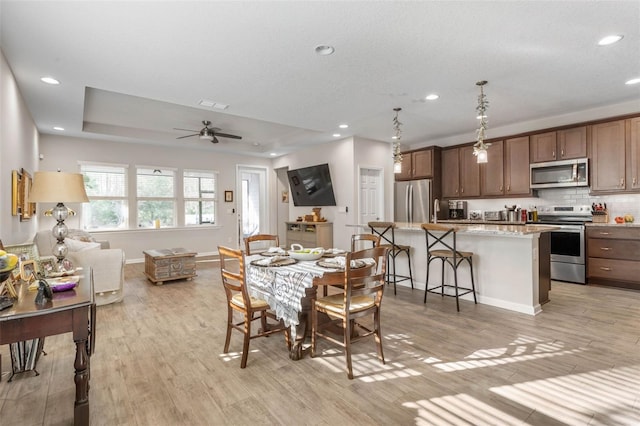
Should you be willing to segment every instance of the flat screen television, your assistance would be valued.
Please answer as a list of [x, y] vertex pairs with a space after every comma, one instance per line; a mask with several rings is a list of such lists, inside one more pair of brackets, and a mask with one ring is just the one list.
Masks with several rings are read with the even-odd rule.
[[297, 169], [287, 171], [293, 202], [295, 206], [335, 206], [336, 204], [328, 163]]

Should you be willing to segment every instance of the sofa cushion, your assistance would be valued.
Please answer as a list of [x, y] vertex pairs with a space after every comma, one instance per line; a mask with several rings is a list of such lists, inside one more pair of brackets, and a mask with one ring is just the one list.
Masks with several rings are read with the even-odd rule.
[[101, 248], [100, 243], [96, 242], [86, 242], [70, 238], [65, 238], [64, 242], [67, 247], [69, 252], [75, 252], [89, 250], [97, 250]]
[[85, 231], [77, 229], [69, 229], [68, 233], [67, 238], [76, 240], [84, 242], [97, 242], [97, 240], [89, 233]]

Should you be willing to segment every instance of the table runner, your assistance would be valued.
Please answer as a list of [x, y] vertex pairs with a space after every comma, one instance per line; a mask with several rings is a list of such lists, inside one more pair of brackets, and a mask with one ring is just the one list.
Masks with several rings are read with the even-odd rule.
[[291, 265], [273, 267], [251, 266], [251, 260], [262, 259], [260, 255], [246, 256], [246, 279], [249, 292], [251, 296], [265, 300], [271, 307], [278, 319], [282, 319], [285, 325], [291, 328], [292, 339], [295, 340], [295, 326], [299, 324], [299, 314], [302, 309], [301, 301], [305, 294], [307, 288], [313, 287], [314, 278], [321, 277], [327, 272], [335, 272], [336, 270], [317, 266], [315, 261], [299, 261], [295, 264]]

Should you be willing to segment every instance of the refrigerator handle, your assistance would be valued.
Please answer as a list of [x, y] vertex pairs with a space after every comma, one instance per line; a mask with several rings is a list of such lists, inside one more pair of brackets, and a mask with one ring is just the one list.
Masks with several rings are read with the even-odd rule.
[[409, 185], [408, 207], [408, 218], [410, 223], [414, 222], [413, 221], [413, 185]]
[[408, 183], [405, 187], [404, 204], [404, 209], [405, 213], [403, 218], [400, 219], [402, 220], [409, 221], [409, 217], [410, 213], [409, 208], [409, 204], [408, 199], [409, 201], [409, 194], [410, 186]]

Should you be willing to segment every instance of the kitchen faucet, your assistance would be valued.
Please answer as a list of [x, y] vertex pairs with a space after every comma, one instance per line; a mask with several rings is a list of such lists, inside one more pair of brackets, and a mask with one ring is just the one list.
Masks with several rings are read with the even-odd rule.
[[437, 214], [440, 210], [440, 206], [438, 198], [434, 199], [433, 219], [433, 223], [437, 223]]

